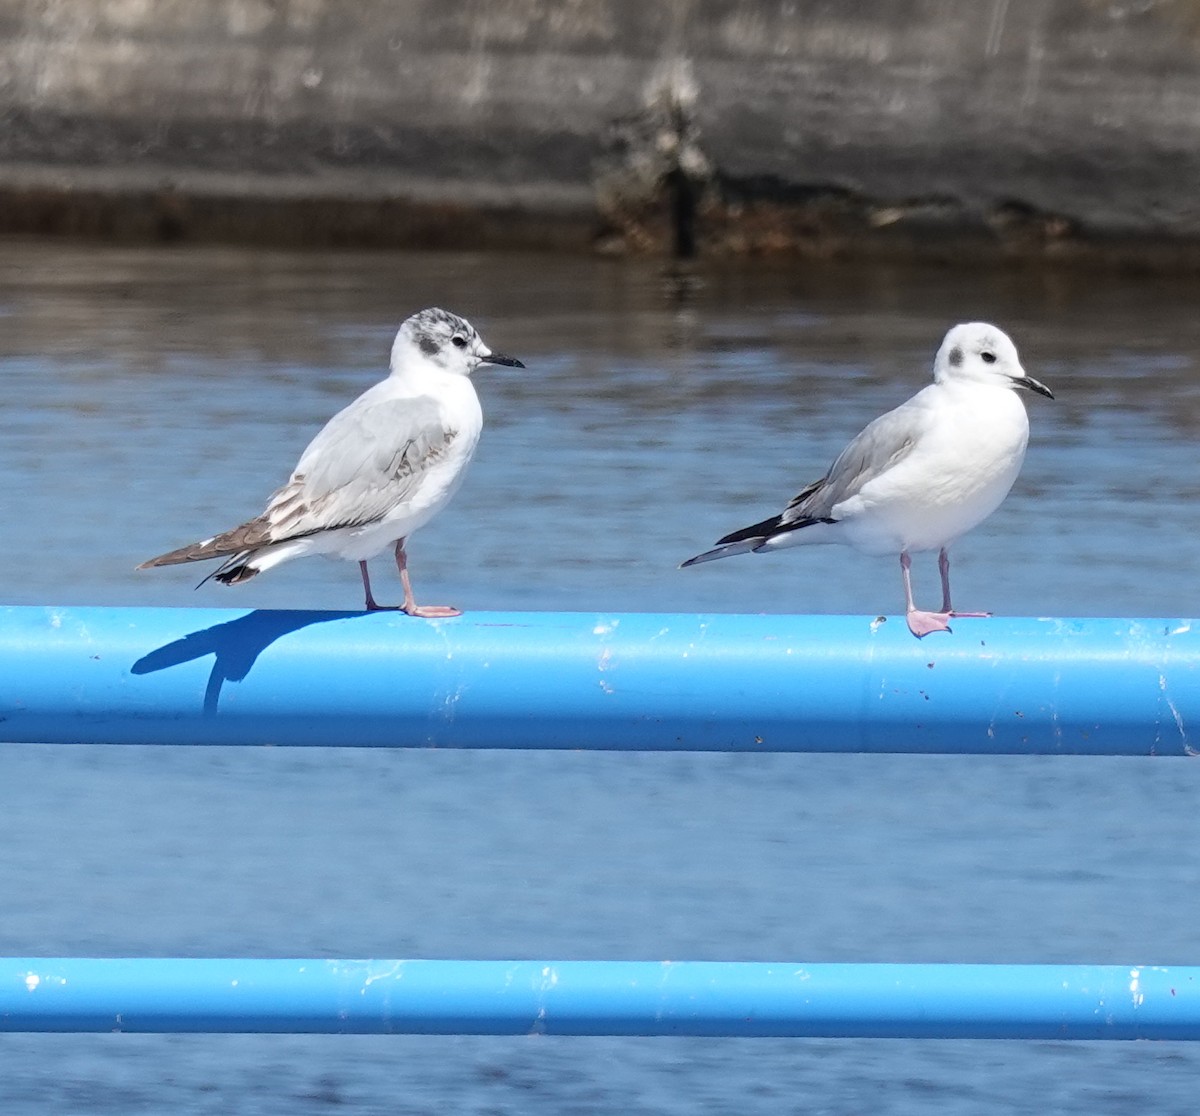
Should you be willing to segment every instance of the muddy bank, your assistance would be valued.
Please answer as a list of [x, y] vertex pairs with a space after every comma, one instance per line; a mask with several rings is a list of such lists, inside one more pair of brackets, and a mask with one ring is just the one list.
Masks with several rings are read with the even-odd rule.
[[1200, 263], [1200, 112], [1200, 8], [1189, 2], [1129, 5], [1037, 0], [969, 5], [871, 0], [850, 5], [746, 0], [516, 0], [482, 6], [461, 0], [345, 5], [328, 0], [228, 0], [224, 3], [0, 0], [0, 231], [142, 239], [225, 239], [320, 245], [541, 247], [609, 252], [931, 256], [967, 251], [1016, 259], [1120, 259], [1170, 267]]

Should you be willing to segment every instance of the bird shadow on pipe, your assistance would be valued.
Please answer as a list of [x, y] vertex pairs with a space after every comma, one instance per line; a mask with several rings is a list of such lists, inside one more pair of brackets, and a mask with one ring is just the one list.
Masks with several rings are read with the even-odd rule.
[[298, 630], [317, 624], [367, 615], [370, 613], [299, 610], [256, 610], [236, 619], [194, 632], [150, 652], [138, 659], [130, 669], [133, 675], [144, 675], [213, 655], [215, 659], [205, 691], [203, 709], [206, 716], [218, 713], [220, 693], [225, 682], [239, 682], [246, 678], [260, 654], [275, 641]]

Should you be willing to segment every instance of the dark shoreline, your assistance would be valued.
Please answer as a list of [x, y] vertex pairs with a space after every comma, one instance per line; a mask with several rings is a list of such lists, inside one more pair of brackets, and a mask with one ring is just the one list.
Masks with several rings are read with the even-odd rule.
[[1181, 7], [1082, 6], [1061, 0], [952, 7], [917, 0], [834, 6], [810, 0], [767, 6], [752, 0], [593, 0], [581, 5], [538, 0], [482, 7], [455, 0], [434, 4], [230, 3], [211, 7], [172, 2], [141, 9], [95, 0], [69, 6], [0, 0], [0, 34], [8, 48], [0, 95], [0, 233], [93, 238], [125, 242], [184, 241], [323, 247], [531, 249], [658, 257], [943, 260], [965, 255], [983, 261], [1174, 272], [1200, 271], [1200, 67], [1195, 65], [1200, 24]]

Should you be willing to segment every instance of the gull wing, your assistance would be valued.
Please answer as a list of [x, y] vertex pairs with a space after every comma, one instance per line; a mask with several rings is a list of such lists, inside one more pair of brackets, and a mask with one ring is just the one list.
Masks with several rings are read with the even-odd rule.
[[245, 541], [242, 548], [285, 541], [326, 530], [363, 526], [378, 521], [413, 495], [430, 467], [443, 458], [459, 433], [445, 422], [443, 409], [436, 399], [427, 396], [401, 400], [359, 401], [333, 417], [308, 446], [287, 483], [273, 494], [260, 521], [264, 529], [262, 541]]
[[377, 521], [416, 491], [428, 469], [445, 455], [459, 433], [445, 423], [441, 406], [431, 397], [373, 402], [369, 393], [333, 417], [307, 447], [289, 481], [272, 495], [263, 514], [226, 532], [158, 556], [139, 565], [141, 569], [228, 556], [338, 528], [362, 526]]
[[907, 458], [928, 428], [929, 408], [925, 396], [926, 388], [901, 405], [872, 421], [842, 451], [824, 477], [808, 485], [793, 498], [783, 512], [728, 534], [718, 540], [716, 547], [682, 562], [684, 567], [762, 548], [771, 539], [817, 524], [835, 523], [834, 509]]
[[846, 446], [822, 479], [809, 485], [794, 497], [780, 517], [780, 526], [830, 519], [835, 506], [860, 492], [864, 486], [893, 468], [910, 454], [926, 426], [926, 410], [919, 402], [919, 393], [914, 398], [872, 421]]

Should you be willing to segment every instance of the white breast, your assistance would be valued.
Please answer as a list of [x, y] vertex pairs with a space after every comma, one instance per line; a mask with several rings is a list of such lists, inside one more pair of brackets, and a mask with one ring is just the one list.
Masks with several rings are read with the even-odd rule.
[[398, 501], [381, 520], [364, 526], [327, 533], [313, 538], [311, 553], [324, 553], [355, 561], [365, 561], [391, 547], [398, 539], [407, 538], [426, 524], [444, 508], [461, 486], [482, 431], [482, 410], [474, 387], [466, 376], [441, 373], [434, 385], [425, 377], [410, 383], [392, 383], [390, 395], [402, 399], [406, 391], [415, 396], [435, 396], [442, 405], [441, 417], [447, 429], [454, 431], [454, 437], [443, 455], [424, 469], [409, 489], [404, 499]]
[[878, 554], [946, 548], [993, 513], [1007, 495], [1021, 470], [1028, 439], [1028, 420], [1023, 401], [1008, 387], [974, 384], [946, 385], [931, 401], [930, 422], [910, 454], [894, 467], [864, 486], [858, 494], [833, 508], [833, 517], [843, 522], [844, 539], [862, 551]]

